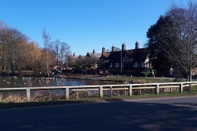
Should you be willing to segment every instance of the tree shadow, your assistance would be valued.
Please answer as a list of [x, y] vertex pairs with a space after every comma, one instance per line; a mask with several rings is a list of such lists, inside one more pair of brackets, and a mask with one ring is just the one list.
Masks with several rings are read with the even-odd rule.
[[[44, 106], [37, 108], [32, 108], [10, 109], [6, 112], [0, 111], [1, 118], [4, 118], [4, 121], [0, 121], [0, 130], [6, 130], [13, 129], [22, 131], [23, 130], [35, 130], [42, 131], [40, 130], [54, 131], [58, 130], [87, 131], [85, 130], [93, 131], [132, 131], [164, 131], [169, 130], [176, 131], [193, 131], [197, 130], [197, 104], [190, 102], [162, 102], [162, 100], [158, 100], [155, 102], [149, 101], [141, 101], [133, 100], [133, 101], [117, 99], [106, 99], [105, 101], [93, 102], [83, 102], [71, 104], [64, 104], [52, 106]], [[7, 118], [9, 122], [9, 126], [6, 125]]]

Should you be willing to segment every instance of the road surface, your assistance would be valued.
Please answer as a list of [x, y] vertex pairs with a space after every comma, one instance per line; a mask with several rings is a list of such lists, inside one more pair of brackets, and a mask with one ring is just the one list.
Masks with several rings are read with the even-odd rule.
[[48, 106], [39, 107], [23, 108], [0, 109], [0, 131], [171, 131], [197, 131], [197, 96], [193, 97], [175, 98], [154, 99], [142, 100], [130, 100], [108, 101], [96, 103], [85, 103]]

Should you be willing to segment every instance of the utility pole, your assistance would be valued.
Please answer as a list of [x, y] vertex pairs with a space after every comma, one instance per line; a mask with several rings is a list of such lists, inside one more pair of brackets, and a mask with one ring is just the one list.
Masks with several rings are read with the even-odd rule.
[[122, 75], [122, 50], [121, 52], [120, 65], [121, 70], [120, 74]]

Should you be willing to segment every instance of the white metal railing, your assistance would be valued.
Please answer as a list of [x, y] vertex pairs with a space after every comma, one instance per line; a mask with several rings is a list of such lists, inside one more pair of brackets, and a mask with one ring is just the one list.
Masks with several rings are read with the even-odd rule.
[[27, 101], [30, 101], [31, 91], [34, 90], [48, 90], [61, 89], [65, 90], [65, 99], [68, 100], [70, 95], [69, 93], [71, 90], [76, 93], [84, 91], [95, 91], [95, 90], [99, 91], [99, 96], [102, 97], [103, 97], [103, 91], [107, 91], [106, 90], [110, 91], [110, 95], [112, 98], [113, 94], [112, 91], [115, 90], [121, 90], [128, 91], [128, 95], [131, 96], [133, 91], [134, 90], [151, 89], [155, 89], [155, 93], [158, 94], [159, 94], [159, 89], [164, 88], [178, 88], [180, 93], [182, 93], [184, 87], [190, 87], [194, 85], [197, 85], [197, 82], [173, 82], [169, 83], [154, 83], [136, 84], [126, 84], [108, 85], [92, 85], [74, 86], [58, 86], [40, 87], [23, 87], [5, 88], [0, 87], [0, 91], [17, 91], [15, 90], [22, 91], [26, 91], [26, 95]]

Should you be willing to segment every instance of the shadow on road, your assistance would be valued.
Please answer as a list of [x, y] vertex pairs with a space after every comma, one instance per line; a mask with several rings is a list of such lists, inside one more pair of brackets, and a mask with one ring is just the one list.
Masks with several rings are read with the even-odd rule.
[[63, 130], [74, 131], [114, 131], [129, 131], [133, 130], [138, 131], [165, 131], [169, 130], [176, 131], [197, 131], [197, 103], [183, 102], [160, 103], [161, 99], [156, 102], [146, 101], [124, 101], [119, 99], [119, 101], [108, 101], [96, 103], [86, 103], [72, 104], [52, 106], [45, 107], [23, 108], [3, 110], [0, 110], [0, 115], [2, 119], [0, 121], [0, 130], [4, 130], [9, 131], [12, 129], [21, 131], [26, 130], [30, 131], [33, 130], [41, 131], [45, 130], [50, 131], [59, 131]]

